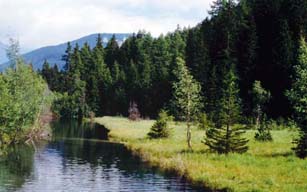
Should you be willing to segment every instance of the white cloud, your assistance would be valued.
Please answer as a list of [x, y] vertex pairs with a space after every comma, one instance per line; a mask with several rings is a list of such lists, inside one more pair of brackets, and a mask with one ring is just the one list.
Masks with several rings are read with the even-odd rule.
[[213, 0], [111, 0], [0, 0], [0, 41], [5, 41], [10, 36], [17, 37], [21, 43], [21, 46], [31, 49], [47, 45], [60, 43], [93, 33], [97, 33], [108, 32], [112, 33], [129, 32], [136, 32], [140, 29], [144, 29], [156, 36], [162, 33], [174, 30], [177, 24], [184, 26], [193, 26], [206, 17], [210, 4]]

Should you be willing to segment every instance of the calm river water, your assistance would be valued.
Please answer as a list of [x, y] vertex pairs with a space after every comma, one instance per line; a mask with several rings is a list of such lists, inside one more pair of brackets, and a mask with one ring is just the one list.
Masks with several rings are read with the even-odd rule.
[[101, 140], [107, 140], [107, 130], [103, 127], [96, 124], [91, 125], [87, 124], [79, 125], [75, 122], [65, 123], [53, 123], [53, 139], [49, 142], [43, 143], [37, 146], [35, 151], [32, 146], [20, 146], [11, 148], [8, 157], [0, 160], [0, 191], [15, 191], [38, 192], [54, 192], [61, 191], [65, 192], [74, 191], [124, 191], [128, 192], [141, 191], [159, 192], [168, 191], [202, 191], [191, 187], [188, 183], [173, 175], [164, 175], [140, 162], [138, 158], [132, 155], [123, 145], [107, 143]]

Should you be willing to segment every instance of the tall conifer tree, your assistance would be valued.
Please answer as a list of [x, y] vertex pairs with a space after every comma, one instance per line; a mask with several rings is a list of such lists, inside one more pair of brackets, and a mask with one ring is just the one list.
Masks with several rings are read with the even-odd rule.
[[296, 117], [296, 120], [299, 126], [300, 130], [300, 135], [298, 139], [294, 140], [294, 142], [296, 145], [293, 149], [298, 157], [303, 158], [307, 157], [307, 101], [307, 45], [305, 39], [301, 36], [299, 52], [298, 63], [295, 67], [295, 73], [292, 88], [287, 94], [291, 102], [292, 102]]
[[216, 127], [209, 129], [206, 133], [206, 137], [204, 141], [203, 141], [210, 149], [219, 153], [223, 153], [227, 154], [231, 152], [236, 152], [241, 153], [246, 152], [248, 148], [246, 145], [248, 140], [242, 137], [245, 131], [240, 126], [234, 126], [238, 121], [240, 113], [240, 103], [238, 95], [239, 90], [237, 84], [237, 78], [233, 64], [230, 69], [225, 73], [225, 77], [222, 83], [223, 84], [221, 97], [220, 100], [220, 104], [217, 106], [219, 109], [218, 119], [216, 123]]

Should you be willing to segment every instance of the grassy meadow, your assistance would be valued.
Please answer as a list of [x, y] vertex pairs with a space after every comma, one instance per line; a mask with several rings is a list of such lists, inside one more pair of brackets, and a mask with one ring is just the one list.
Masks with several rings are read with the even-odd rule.
[[192, 143], [193, 151], [188, 151], [186, 140], [186, 128], [184, 124], [175, 122], [171, 124], [173, 131], [172, 137], [165, 139], [158, 139], [154, 140], [148, 139], [146, 135], [155, 121], [151, 120], [144, 120], [136, 122], [132, 122], [125, 118], [115, 117], [104, 117], [100, 118], [96, 118], [96, 122], [105, 125], [110, 131], [111, 140], [119, 142], [124, 142], [128, 148], [141, 157], [144, 161], [149, 162], [152, 166], [156, 166], [165, 171], [175, 171], [176, 173], [186, 177], [191, 183], [215, 190], [224, 189], [228, 191], [293, 191], [297, 192], [302, 191], [307, 191], [307, 160], [298, 159], [291, 150], [293, 137], [295, 137], [296, 132], [288, 130], [280, 130], [272, 131], [273, 142], [262, 143], [254, 140], [254, 130], [250, 130], [246, 132], [246, 137], [250, 139], [248, 152], [244, 154], [229, 154], [228, 156], [215, 154], [209, 152], [207, 147], [201, 141], [205, 134], [205, 130], [199, 130], [194, 126], [192, 130]]

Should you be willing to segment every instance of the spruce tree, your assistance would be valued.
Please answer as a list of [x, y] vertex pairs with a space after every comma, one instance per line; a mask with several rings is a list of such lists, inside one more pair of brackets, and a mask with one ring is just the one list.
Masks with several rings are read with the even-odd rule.
[[115, 63], [112, 70], [112, 80], [113, 78], [111, 92], [112, 92], [109, 99], [109, 102], [111, 102], [111, 111], [112, 115], [119, 115], [117, 114], [125, 115], [128, 107], [128, 99], [126, 95], [126, 91], [125, 87], [126, 83], [126, 75], [124, 71], [120, 65], [115, 61]]
[[63, 68], [65, 71], [69, 71], [70, 67], [70, 62], [72, 51], [72, 47], [69, 41], [67, 44], [67, 49], [66, 47], [65, 53], [62, 57], [62, 59], [65, 63]]
[[300, 129], [300, 133], [299, 138], [295, 139], [294, 142], [297, 145], [293, 149], [298, 157], [303, 158], [307, 157], [307, 101], [307, 49], [307, 45], [304, 37], [301, 37], [299, 50], [298, 53], [299, 53], [297, 65], [294, 68], [295, 73], [294, 74], [294, 78], [291, 91], [286, 92], [293, 106], [295, 113], [297, 123]]
[[174, 95], [174, 99], [173, 101], [175, 105], [178, 109], [179, 113], [183, 120], [185, 120], [187, 127], [187, 143], [190, 150], [192, 148], [191, 139], [191, 123], [199, 111], [201, 107], [201, 98], [200, 94], [201, 88], [200, 84], [195, 80], [188, 70], [187, 67], [184, 62], [181, 58], [177, 58], [177, 69], [173, 72], [175, 73], [177, 77], [177, 81], [173, 83]]
[[73, 52], [72, 47], [69, 41], [67, 44], [67, 49], [66, 47], [65, 53], [66, 54], [62, 55], [62, 61], [64, 61], [63, 72], [63, 84], [61, 88], [62, 92], [68, 92], [71, 87], [71, 79], [69, 75], [69, 73], [71, 66], [71, 61]]
[[80, 74], [78, 70], [74, 75], [73, 73], [73, 83], [72, 87], [73, 91], [70, 96], [71, 96], [72, 102], [72, 112], [73, 118], [77, 118], [78, 120], [82, 120], [83, 117], [87, 115], [87, 107], [85, 97], [85, 82], [80, 79]]
[[47, 60], [45, 60], [43, 64], [41, 74], [46, 81], [47, 81], [48, 85], [51, 83], [51, 77], [52, 79], [51, 75], [50, 66]]
[[101, 53], [103, 57], [104, 55], [104, 49], [101, 35], [102, 34], [98, 34], [97, 37], [96, 41], [96, 45], [94, 49], [95, 49]]
[[81, 79], [86, 80], [87, 83], [88, 81], [88, 77], [92, 69], [93, 63], [93, 61], [90, 46], [89, 47], [88, 43], [85, 43], [81, 49], [80, 52], [81, 57], [83, 65], [84, 65], [84, 70], [82, 71], [80, 71], [81, 77]]
[[209, 59], [207, 46], [205, 43], [205, 39], [203, 36], [203, 26], [199, 27], [197, 27], [189, 30], [189, 31], [186, 43], [186, 61], [187, 65], [195, 79], [200, 82], [202, 86], [206, 85], [207, 81], [208, 68], [210, 63], [210, 59]]
[[77, 71], [80, 72], [84, 70], [84, 66], [82, 61], [80, 53], [79, 46], [80, 45], [76, 44], [71, 55], [70, 68], [68, 73], [71, 74], [73, 74], [77, 72]]
[[139, 89], [140, 85], [140, 78], [139, 71], [135, 63], [131, 59], [130, 64], [128, 69], [128, 73], [129, 75], [127, 76], [128, 80], [127, 84], [128, 88], [129, 100], [132, 101], [136, 100], [137, 98], [137, 93]]
[[[257, 55], [258, 37], [257, 38], [256, 24], [254, 18], [250, 15], [241, 14], [243, 18], [243, 22], [240, 26], [237, 42], [237, 50], [236, 55], [238, 63], [237, 66], [238, 70], [239, 80], [240, 93], [242, 100], [242, 110], [247, 116], [251, 116], [253, 108], [252, 103], [252, 96], [251, 91], [255, 78], [256, 73], [255, 71]], [[241, 8], [242, 12], [246, 12], [242, 10], [249, 9], [250, 8]]]
[[[71, 95], [75, 91], [74, 88], [75, 78], [74, 78], [77, 73], [80, 75], [80, 71], [81, 71], [83, 67], [79, 51], [79, 47], [77, 43], [75, 47], [75, 48], [66, 55], [66, 56], [64, 54], [64, 58], [67, 56], [66, 61], [67, 59], [67, 69], [65, 72], [65, 87], [64, 91], [69, 92], [67, 93]], [[69, 51], [70, 48], [68, 47], [67, 51]]]
[[93, 48], [92, 53], [92, 64], [89, 75], [89, 87], [87, 88], [89, 105], [93, 112], [97, 113], [98, 115], [102, 115], [108, 113], [109, 113], [109, 109], [107, 101], [109, 88], [112, 82], [112, 80], [110, 70], [107, 66], [104, 61], [104, 50], [102, 40], [100, 34], [99, 34], [97, 38], [96, 46]]
[[[226, 74], [233, 66], [237, 67], [236, 46], [236, 40], [238, 37], [238, 24], [236, 20], [235, 2], [232, 0], [217, 0], [213, 2], [212, 10], [210, 13], [212, 16], [212, 29], [211, 33], [213, 40], [210, 48], [211, 56], [211, 65], [210, 69], [215, 71], [215, 79], [208, 79], [209, 83], [217, 87], [216, 91], [211, 95], [214, 101], [208, 101], [217, 105], [213, 107], [213, 111], [207, 111], [212, 114], [212, 121], [219, 123], [221, 118], [219, 116], [221, 113], [222, 108], [217, 106], [223, 102], [219, 100], [223, 99], [223, 91], [224, 87], [223, 83]], [[214, 71], [209, 71], [211, 73]], [[212, 75], [210, 73], [208, 76]], [[206, 98], [207, 100], [210, 98]]]
[[[152, 48], [151, 60], [152, 60], [151, 70], [152, 86], [151, 90], [152, 112], [153, 114], [157, 114], [160, 109], [164, 107], [168, 103], [171, 98], [171, 88], [172, 90], [170, 79], [170, 62], [169, 45], [164, 36], [161, 36], [154, 40]], [[159, 90], [163, 90], [162, 92]]]
[[226, 72], [222, 83], [223, 87], [221, 87], [222, 91], [219, 106], [215, 106], [219, 108], [218, 118], [218, 122], [216, 122], [216, 127], [209, 129], [206, 133], [206, 137], [204, 141], [203, 141], [211, 150], [219, 153], [223, 153], [227, 154], [231, 152], [235, 152], [242, 153], [248, 150], [247, 144], [248, 140], [241, 137], [245, 132], [242, 127], [233, 125], [238, 122], [238, 120], [240, 113], [240, 103], [238, 95], [239, 90], [237, 84], [237, 78], [233, 64], [230, 69]]
[[118, 57], [119, 47], [118, 43], [117, 43], [115, 35], [113, 35], [111, 39], [108, 42], [105, 48], [105, 62], [109, 68], [112, 68], [115, 62], [118, 58], [116, 57]]
[[50, 82], [50, 89], [53, 91], [59, 92], [61, 91], [60, 87], [61, 89], [61, 78], [60, 80], [61, 76], [59, 75], [61, 75], [58, 68], [57, 64], [55, 64], [51, 70], [52, 82]]
[[152, 103], [150, 96], [150, 90], [152, 87], [151, 71], [151, 67], [150, 62], [148, 58], [148, 55], [145, 55], [146, 58], [143, 64], [141, 74], [141, 80], [139, 93], [140, 95], [140, 104], [142, 107], [142, 114], [146, 116], [149, 116], [151, 111]]
[[147, 134], [149, 138], [153, 138], [151, 139], [158, 138], [166, 138], [170, 136], [171, 134], [171, 130], [169, 127], [169, 121], [172, 121], [172, 117], [168, 115], [166, 111], [162, 110], [159, 114], [157, 119], [153, 126], [151, 128], [149, 133]]
[[174, 33], [170, 35], [170, 41], [171, 39], [170, 46], [170, 53], [173, 60], [176, 61], [177, 57], [185, 58], [185, 50], [186, 44], [181, 31], [180, 28], [177, 28]]
[[87, 95], [87, 103], [88, 103], [91, 110], [95, 113], [100, 113], [100, 99], [99, 90], [100, 76], [102, 71], [101, 69], [101, 65], [103, 61], [102, 54], [98, 49], [95, 49], [92, 54], [92, 64], [88, 74], [87, 75], [87, 89], [86, 87]]
[[209, 70], [211, 71], [208, 75], [208, 83], [206, 84], [207, 88], [205, 92], [205, 109], [207, 113], [208, 115], [209, 113], [209, 118], [210, 120], [214, 120], [216, 119], [215, 116], [216, 108], [218, 101], [218, 89], [217, 84], [218, 86], [218, 80], [216, 72], [216, 66], [214, 65], [211, 66], [213, 67]]

